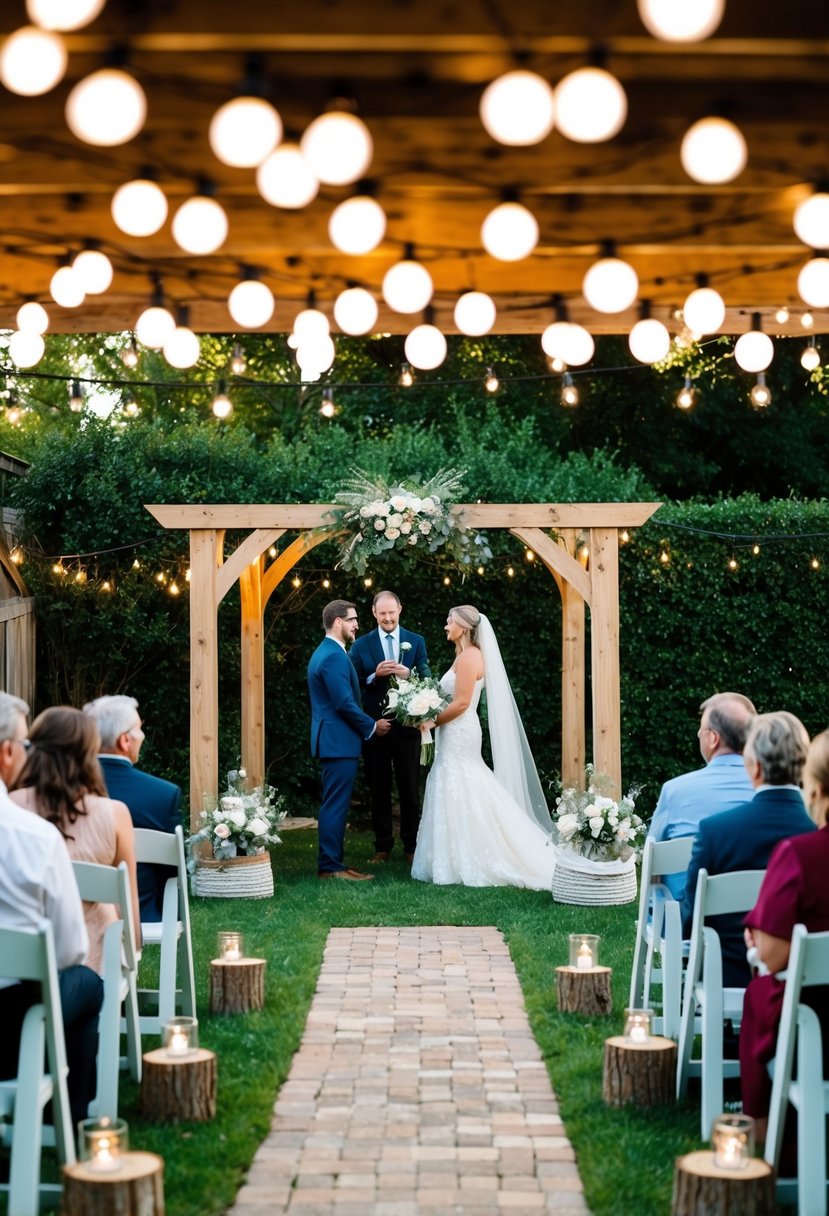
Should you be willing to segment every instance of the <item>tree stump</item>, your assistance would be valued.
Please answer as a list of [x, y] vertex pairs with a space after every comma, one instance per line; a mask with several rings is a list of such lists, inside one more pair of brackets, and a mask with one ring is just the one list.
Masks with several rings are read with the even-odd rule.
[[767, 1163], [753, 1158], [743, 1170], [728, 1170], [715, 1165], [713, 1151], [698, 1151], [676, 1159], [671, 1212], [673, 1216], [772, 1216], [777, 1211], [773, 1171]]
[[606, 1104], [613, 1106], [635, 1105], [639, 1107], [648, 1107], [672, 1104], [675, 1100], [677, 1045], [670, 1039], [654, 1036], [644, 1044], [631, 1043], [623, 1036], [614, 1036], [605, 1041], [603, 1077], [603, 1098]]
[[61, 1216], [164, 1216], [165, 1210], [163, 1187], [163, 1159], [155, 1154], [140, 1152], [128, 1152], [123, 1155], [121, 1169], [116, 1172], [104, 1173], [90, 1169], [88, 1162], [79, 1162], [63, 1167], [63, 1184], [61, 1206]]
[[149, 1121], [156, 1123], [175, 1123], [183, 1121], [208, 1121], [216, 1116], [217, 1064], [215, 1053], [201, 1048], [189, 1056], [171, 1057], [163, 1047], [144, 1054], [141, 1088], [141, 1115]]
[[246, 958], [237, 961], [215, 960], [211, 961], [210, 984], [210, 1013], [230, 1014], [247, 1012], [262, 1009], [264, 1005], [264, 978], [266, 959]]
[[558, 966], [556, 970], [556, 986], [559, 1012], [576, 1013], [595, 1016], [609, 1014], [612, 1009], [611, 982], [612, 968], [600, 966], [587, 969], [581, 969], [570, 966]]

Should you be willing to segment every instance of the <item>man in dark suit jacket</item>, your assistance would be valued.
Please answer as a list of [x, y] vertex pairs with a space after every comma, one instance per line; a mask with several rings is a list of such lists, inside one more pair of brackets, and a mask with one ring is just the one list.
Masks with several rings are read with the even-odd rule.
[[[765, 869], [772, 852], [780, 840], [816, 830], [816, 826], [807, 813], [799, 786], [810, 738], [801, 722], [792, 714], [780, 712], [755, 716], [750, 724], [743, 757], [746, 770], [755, 790], [754, 797], [744, 805], [705, 818], [700, 823], [687, 874], [685, 893], [682, 903], [683, 931], [686, 936], [690, 934], [698, 872], [704, 867], [710, 875], [753, 869]], [[723, 956], [723, 984], [729, 987], [745, 987], [752, 976], [747, 963], [741, 914], [707, 918], [706, 922], [719, 933]]]
[[[101, 739], [101, 752], [99, 758], [109, 796], [127, 803], [134, 827], [172, 833], [181, 823], [180, 809], [181, 789], [173, 783], [145, 772], [135, 767], [145, 737], [136, 699], [125, 695], [101, 696], [84, 706], [84, 711], [97, 723]], [[140, 863], [136, 866], [141, 922], [160, 922], [162, 918], [164, 889], [167, 879], [176, 875], [176, 870], [171, 867]]]
[[[421, 735], [418, 729], [405, 726], [394, 720], [389, 733], [380, 737], [373, 736], [363, 748], [366, 777], [371, 795], [372, 825], [375, 837], [375, 864], [387, 861], [393, 847], [392, 796], [392, 774], [396, 781], [400, 804], [400, 835], [407, 860], [411, 861], [415, 849], [420, 816], [419, 766]], [[388, 590], [377, 592], [371, 610], [379, 627], [356, 641], [349, 654], [359, 677], [363, 708], [375, 721], [382, 718], [392, 676], [405, 680], [413, 670], [423, 678], [431, 675], [423, 636], [401, 628], [399, 622], [402, 606], [396, 594]]]
[[322, 771], [322, 799], [319, 813], [318, 832], [319, 839], [318, 874], [319, 878], [338, 878], [348, 880], [366, 880], [374, 877], [344, 866], [344, 834], [362, 743], [374, 734], [383, 735], [391, 726], [387, 720], [375, 721], [359, 707], [359, 685], [355, 670], [346, 653], [346, 644], [353, 641], [358, 628], [356, 606], [349, 601], [335, 600], [323, 609], [323, 625], [326, 635], [311, 657], [307, 674], [312, 715], [311, 726], [311, 754], [320, 758]]

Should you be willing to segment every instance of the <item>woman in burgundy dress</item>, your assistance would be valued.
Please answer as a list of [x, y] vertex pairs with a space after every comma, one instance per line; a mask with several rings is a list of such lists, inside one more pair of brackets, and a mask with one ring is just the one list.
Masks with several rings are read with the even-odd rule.
[[[785, 985], [775, 976], [788, 965], [793, 927], [802, 922], [810, 933], [829, 930], [829, 831], [826, 826], [829, 809], [829, 731], [824, 731], [812, 740], [803, 774], [804, 795], [809, 811], [820, 830], [783, 841], [773, 850], [755, 908], [745, 917], [747, 946], [755, 946], [758, 956], [770, 974], [754, 976], [746, 991], [740, 1039], [741, 1086], [744, 1112], [757, 1120], [757, 1140], [765, 1140], [771, 1088], [767, 1064], [774, 1058]], [[829, 1027], [829, 989], [804, 990], [804, 1001], [816, 1009], [824, 1029], [825, 1044]]]

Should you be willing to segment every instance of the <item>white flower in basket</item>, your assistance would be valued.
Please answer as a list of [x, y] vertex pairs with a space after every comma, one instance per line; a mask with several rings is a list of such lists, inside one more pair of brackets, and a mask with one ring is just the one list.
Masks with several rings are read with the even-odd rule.
[[623, 904], [636, 898], [635, 860], [644, 842], [646, 827], [635, 811], [635, 801], [640, 791], [639, 787], [632, 788], [626, 796], [618, 800], [603, 792], [610, 784], [609, 780], [596, 775], [592, 766], [586, 766], [587, 790], [561, 788], [553, 813], [554, 835], [557, 844], [552, 893], [556, 902], [580, 905]]
[[247, 792], [243, 787], [246, 776], [244, 769], [229, 771], [227, 792], [220, 796], [216, 806], [216, 799], [205, 794], [199, 830], [188, 839], [192, 862], [194, 845], [203, 841], [209, 842], [215, 859], [219, 861], [264, 854], [268, 846], [282, 843], [275, 829], [285, 817], [284, 800], [273, 787], [265, 784]]

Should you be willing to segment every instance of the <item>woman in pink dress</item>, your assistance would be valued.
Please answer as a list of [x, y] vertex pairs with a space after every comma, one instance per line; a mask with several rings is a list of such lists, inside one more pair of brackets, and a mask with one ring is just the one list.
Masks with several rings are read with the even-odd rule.
[[[34, 720], [29, 735], [31, 749], [11, 797], [19, 805], [40, 815], [56, 826], [64, 837], [72, 860], [116, 866], [123, 860], [127, 863], [131, 888], [134, 924], [138, 933], [140, 922], [136, 875], [134, 832], [129, 810], [124, 803], [107, 797], [103, 776], [97, 757], [100, 747], [98, 728], [92, 719], [77, 709], [61, 706], [47, 709]], [[89, 950], [85, 963], [94, 970], [101, 973], [103, 938], [106, 928], [119, 916], [115, 905], [84, 902], [84, 913], [89, 939]]]
[[[804, 798], [819, 831], [783, 840], [772, 853], [755, 908], [745, 916], [747, 946], [756, 948], [757, 955], [770, 974], [754, 977], [747, 987], [739, 1042], [743, 1111], [756, 1119], [758, 1140], [765, 1140], [771, 1088], [767, 1065], [774, 1058], [785, 985], [775, 976], [788, 965], [793, 927], [802, 922], [809, 932], [829, 931], [829, 884], [825, 881], [829, 868], [829, 831], [826, 824], [829, 811], [829, 731], [824, 731], [812, 740], [803, 774]], [[804, 1001], [816, 1009], [820, 1017], [826, 1044], [829, 1027], [829, 989], [804, 989]]]

